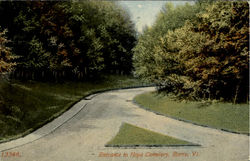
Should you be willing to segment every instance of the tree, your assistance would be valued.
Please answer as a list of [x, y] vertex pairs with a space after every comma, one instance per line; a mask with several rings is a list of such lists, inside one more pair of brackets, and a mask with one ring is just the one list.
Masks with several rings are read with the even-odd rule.
[[[248, 17], [249, 13], [249, 7], [247, 2], [211, 2], [204, 4], [195, 4], [203, 8], [198, 11], [200, 12], [194, 16], [197, 18], [187, 19], [184, 25], [173, 30], [169, 29], [167, 33], [162, 33], [157, 38], [159, 43], [155, 43], [150, 48], [151, 54], [145, 54], [149, 55], [154, 63], [150, 64], [144, 60], [147, 56], [143, 55], [140, 50], [136, 50], [134, 58], [135, 61], [136, 73], [137, 74], [155, 83], [165, 91], [172, 92], [181, 98], [196, 99], [222, 99], [226, 101], [231, 101], [235, 103], [240, 102], [244, 102], [248, 100], [248, 74], [249, 66], [248, 62], [249, 48], [249, 31], [248, 29], [249, 21]], [[138, 43], [135, 49], [139, 49], [145, 48], [145, 43]], [[144, 67], [150, 65], [151, 70], [142, 70], [149, 69]], [[166, 26], [167, 24], [162, 25]]]
[[[136, 40], [134, 26], [127, 14], [127, 12], [122, 10], [115, 2], [98, 2], [94, 1], [74, 2], [56, 2], [48, 1], [44, 2], [36, 1], [28, 2], [0, 2], [0, 10], [1, 24], [9, 29], [8, 37], [13, 41], [12, 45], [13, 53], [19, 56], [15, 73], [16, 77], [26, 77], [26, 79], [41, 79], [41, 75], [50, 79], [57, 79], [66, 75], [70, 78], [76, 78], [81, 79], [96, 75], [102, 72], [112, 73], [116, 69], [121, 73], [130, 73], [132, 66], [131, 60], [132, 56], [131, 50], [134, 46]], [[7, 19], [5, 14], [9, 14]]]
[[11, 50], [7, 45], [7, 44], [9, 41], [8, 39], [7, 41], [6, 35], [7, 31], [6, 29], [2, 31], [0, 31], [0, 73], [2, 73], [11, 71], [12, 68], [15, 64], [11, 61], [13, 58], [13, 56], [11, 54]]
[[146, 28], [143, 33], [139, 38], [138, 42], [136, 46], [133, 50], [134, 50], [133, 63], [135, 69], [134, 74], [139, 77], [144, 79], [155, 83], [161, 86], [167, 82], [162, 77], [166, 71], [165, 67], [169, 69], [171, 68], [169, 67], [175, 64], [174, 60], [166, 59], [161, 53], [162, 43], [163, 37], [170, 31], [174, 31], [174, 30], [183, 26], [188, 19], [190, 21], [196, 19], [195, 15], [200, 11], [199, 7], [195, 5], [189, 5], [187, 2], [185, 5], [181, 6], [174, 7], [172, 3], [166, 3], [165, 7], [158, 15], [156, 21], [151, 28]]
[[154, 66], [155, 63], [154, 58], [154, 46], [155, 42], [152, 36], [152, 32], [151, 29], [147, 28], [142, 35], [139, 36], [139, 39], [137, 44], [133, 50], [134, 51], [133, 60], [133, 65], [135, 70], [134, 73], [135, 76], [147, 81], [152, 81], [153, 83], [155, 79], [156, 81], [156, 76]]
[[204, 48], [203, 53], [205, 53], [208, 58], [216, 60], [217, 64], [209, 68], [208, 72], [204, 72], [203, 77], [210, 79], [209, 83], [211, 83], [209, 91], [213, 98], [217, 98], [222, 96], [226, 100], [231, 100], [236, 103], [248, 100], [248, 83], [249, 57], [249, 29], [248, 31], [249, 23], [249, 6], [247, 2], [216, 2], [207, 7], [206, 13], [202, 13], [200, 17], [202, 21], [198, 28], [199, 31], [207, 35], [207, 41]]

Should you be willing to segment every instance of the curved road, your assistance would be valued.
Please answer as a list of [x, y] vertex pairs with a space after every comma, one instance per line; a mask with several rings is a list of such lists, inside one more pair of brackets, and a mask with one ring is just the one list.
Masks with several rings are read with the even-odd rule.
[[[135, 95], [145, 92], [155, 90], [150, 86], [149, 88], [143, 88], [120, 90], [112, 91], [90, 96], [87, 100], [82, 100], [61, 116], [50, 123], [39, 129], [31, 134], [19, 139], [6, 143], [0, 144], [0, 160], [3, 161], [91, 161], [119, 161], [132, 160], [136, 161], [140, 160], [155, 161], [173, 161], [178, 160], [187, 161], [191, 160], [208, 161], [248, 161], [249, 137], [245, 135], [234, 134], [214, 129], [198, 126], [192, 124], [179, 121], [155, 114], [140, 108], [133, 104], [132, 100]], [[115, 136], [123, 122], [125, 122], [154, 131], [201, 145], [202, 146], [168, 147], [146, 148], [119, 148], [105, 147], [105, 144]], [[16, 156], [3, 157], [7, 155], [14, 154]]]

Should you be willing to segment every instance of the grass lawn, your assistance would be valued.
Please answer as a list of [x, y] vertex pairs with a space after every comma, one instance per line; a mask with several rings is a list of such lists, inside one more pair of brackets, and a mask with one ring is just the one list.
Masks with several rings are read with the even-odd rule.
[[117, 135], [110, 141], [105, 145], [109, 147], [116, 146], [114, 147], [118, 147], [145, 146], [178, 146], [196, 145], [182, 140], [181, 140], [165, 135], [158, 133], [145, 129], [126, 123], [123, 123]]
[[249, 104], [239, 104], [223, 103], [221, 102], [217, 103], [213, 103], [209, 105], [205, 105], [201, 102], [185, 102], [175, 101], [164, 95], [158, 94], [155, 92], [149, 92], [151, 93], [146, 93], [136, 96], [134, 99], [137, 103], [148, 109], [164, 115], [169, 116], [183, 120], [187, 120], [195, 123], [201, 125], [203, 125], [219, 129], [222, 129], [245, 134], [249, 134]]
[[1, 128], [0, 137], [0, 142], [6, 141], [15, 138], [25, 135], [38, 128], [49, 121], [50, 121], [64, 112], [76, 102], [85, 96], [93, 92], [102, 90], [125, 87], [135, 86], [142, 85], [142, 83], [132, 77], [124, 76], [106, 76], [101, 80], [93, 82], [75, 82], [53, 83], [46, 83], [30, 81], [31, 82], [26, 82], [12, 81], [11, 83], [4, 81], [0, 81], [0, 130]]

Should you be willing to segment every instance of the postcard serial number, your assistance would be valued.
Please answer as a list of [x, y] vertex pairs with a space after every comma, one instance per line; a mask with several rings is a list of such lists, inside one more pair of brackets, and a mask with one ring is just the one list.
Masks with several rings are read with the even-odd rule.
[[21, 157], [21, 156], [20, 152], [1, 152], [1, 156], [2, 158], [13, 157]]

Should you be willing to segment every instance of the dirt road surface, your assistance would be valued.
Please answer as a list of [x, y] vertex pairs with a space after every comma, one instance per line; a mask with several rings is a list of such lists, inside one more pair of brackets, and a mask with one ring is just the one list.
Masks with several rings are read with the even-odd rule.
[[[125, 161], [129, 160], [134, 161], [247, 161], [249, 157], [249, 136], [230, 133], [214, 129], [198, 126], [158, 115], [143, 109], [133, 104], [132, 99], [137, 95], [149, 91], [154, 91], [153, 87], [142, 88], [119, 90], [106, 92], [91, 96], [86, 100], [82, 100], [58, 118], [34, 132], [22, 138], [9, 142], [0, 144], [0, 161]], [[121, 148], [105, 147], [105, 144], [113, 138], [117, 134], [122, 123], [124, 122], [184, 140], [201, 145], [201, 146], [165, 147], [157, 147], [151, 148], [147, 147], [129, 148]]]

